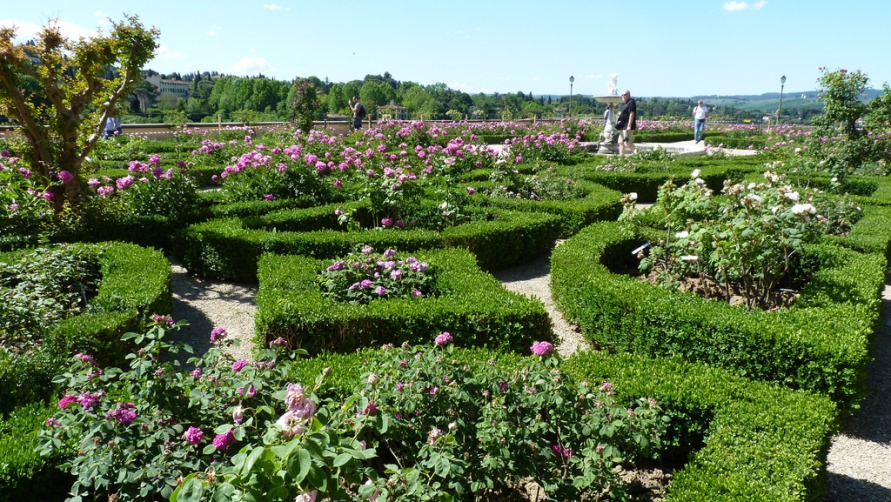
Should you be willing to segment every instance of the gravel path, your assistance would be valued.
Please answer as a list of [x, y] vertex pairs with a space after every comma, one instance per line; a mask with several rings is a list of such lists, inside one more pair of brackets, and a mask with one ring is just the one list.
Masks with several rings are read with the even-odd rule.
[[[876, 360], [871, 364], [868, 378], [869, 394], [859, 411], [843, 423], [839, 433], [834, 437], [828, 456], [828, 502], [891, 502], [891, 324], [891, 276], [888, 277], [883, 295], [883, 324], [876, 336], [874, 351]], [[196, 354], [202, 354], [210, 347], [209, 336], [211, 329], [217, 326], [226, 327], [230, 337], [241, 340], [241, 346], [230, 349], [232, 357], [250, 360], [254, 330], [256, 286], [203, 280], [190, 276], [183, 267], [174, 264], [172, 268], [174, 275], [174, 319], [188, 319], [189, 323], [175, 337], [192, 345]], [[560, 340], [556, 348], [564, 356], [589, 347], [577, 328], [567, 323], [555, 307], [549, 289], [549, 256], [543, 256], [535, 261], [499, 272], [494, 275], [510, 290], [539, 298], [551, 314], [554, 330]]]

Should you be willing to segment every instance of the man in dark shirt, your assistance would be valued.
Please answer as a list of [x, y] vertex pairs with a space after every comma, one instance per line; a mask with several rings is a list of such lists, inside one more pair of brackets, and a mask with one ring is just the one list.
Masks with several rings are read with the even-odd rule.
[[354, 96], [352, 100], [351, 109], [353, 113], [353, 128], [357, 130], [361, 129], [363, 119], [365, 118], [366, 114], [365, 108], [359, 101], [358, 96]]
[[635, 153], [636, 149], [633, 143], [633, 130], [636, 130], [636, 102], [631, 96], [629, 90], [625, 90], [622, 96], [624, 103], [623, 107], [616, 122], [616, 127], [620, 134], [620, 139], [619, 154], [624, 156], [626, 148], [629, 150], [629, 154]]

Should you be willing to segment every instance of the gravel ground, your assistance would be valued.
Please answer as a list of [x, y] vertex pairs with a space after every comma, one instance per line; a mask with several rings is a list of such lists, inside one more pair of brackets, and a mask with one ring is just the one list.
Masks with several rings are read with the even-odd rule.
[[[833, 440], [828, 456], [828, 502], [871, 501], [891, 502], [891, 390], [891, 277], [888, 278], [883, 296], [883, 324], [875, 339], [875, 360], [870, 367], [868, 384], [870, 393], [859, 411], [844, 422]], [[203, 280], [190, 276], [183, 267], [174, 264], [172, 268], [174, 275], [174, 319], [187, 319], [191, 323], [176, 335], [176, 339], [190, 343], [198, 355], [210, 348], [209, 335], [215, 326], [226, 327], [230, 337], [241, 340], [241, 346], [230, 349], [232, 357], [250, 360], [254, 330], [256, 286]], [[549, 256], [543, 256], [535, 261], [499, 272], [495, 275], [509, 290], [539, 298], [551, 314], [554, 330], [560, 340], [556, 348], [564, 356], [589, 347], [577, 328], [567, 323], [555, 307], [549, 289]]]

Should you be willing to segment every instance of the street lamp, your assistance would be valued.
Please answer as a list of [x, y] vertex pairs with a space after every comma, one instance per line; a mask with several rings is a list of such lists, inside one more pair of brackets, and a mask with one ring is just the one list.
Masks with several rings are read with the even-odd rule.
[[572, 105], [572, 98], [573, 90], [572, 92], [574, 80], [574, 76], [570, 76], [569, 78], [570, 84], [570, 89], [569, 110], [569, 114], [570, 120], [572, 117], [571, 109]]
[[786, 77], [787, 76], [783, 75], [780, 80], [781, 82], [781, 90], [778, 110], [777, 113], [777, 119], [776, 123], [778, 127], [780, 124], [780, 116], [781, 112], [783, 95], [783, 91], [784, 85], [786, 81]]

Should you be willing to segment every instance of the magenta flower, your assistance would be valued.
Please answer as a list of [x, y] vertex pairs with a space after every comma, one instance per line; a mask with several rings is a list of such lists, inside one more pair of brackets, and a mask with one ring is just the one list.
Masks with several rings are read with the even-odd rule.
[[70, 404], [78, 402], [78, 397], [71, 395], [67, 395], [59, 400], [58, 404], [59, 408], [64, 409]]
[[387, 290], [383, 286], [379, 286], [375, 289], [375, 293], [379, 296], [386, 296], [387, 294]]
[[365, 288], [367, 288], [371, 286], [372, 285], [372, 281], [368, 279], [361, 280], [360, 287]]
[[231, 429], [224, 433], [218, 434], [212, 441], [213, 446], [219, 451], [223, 451], [236, 442], [233, 430]]
[[236, 373], [240, 372], [244, 367], [248, 365], [247, 361], [243, 359], [238, 359], [240, 360], [235, 361], [232, 366], [232, 370], [235, 374]]
[[275, 196], [272, 194], [264, 194], [263, 198], [267, 201], [271, 201], [275, 200]]
[[63, 170], [57, 174], [60, 180], [64, 183], [69, 183], [75, 179], [74, 175], [70, 172], [66, 170]]
[[553, 344], [546, 341], [536, 341], [530, 348], [533, 354], [543, 356], [547, 354], [553, 350]]
[[468, 195], [473, 195], [477, 192], [476, 191], [474, 187], [467, 187], [467, 191]]
[[125, 403], [115, 410], [109, 411], [106, 415], [106, 419], [110, 420], [114, 419], [123, 424], [130, 424], [136, 419], [137, 415], [134, 410], [135, 406], [133, 403]]
[[201, 442], [204, 436], [203, 432], [200, 429], [193, 426], [190, 426], [183, 435], [183, 439], [192, 445], [196, 445]]
[[196, 367], [190, 374], [193, 378], [197, 379], [201, 379], [203, 375], [201, 367]]
[[54, 193], [47, 190], [48, 191], [43, 192], [42, 196], [46, 201], [53, 202], [55, 199], [55, 195]]
[[88, 410], [94, 407], [98, 404], [99, 398], [98, 396], [90, 393], [84, 393], [79, 396], [76, 399], [79, 404], [81, 404], [84, 410]]
[[46, 427], [60, 427], [63, 425], [54, 417], [50, 417], [46, 419], [45, 424]]
[[386, 218], [386, 217], [381, 220], [381, 222], [382, 226], [387, 227], [391, 227], [393, 224], [393, 220], [390, 218]]
[[222, 327], [216, 327], [212, 329], [210, 336], [210, 342], [214, 343], [223, 338], [228, 334], [226, 329]]
[[602, 392], [607, 392], [611, 391], [612, 387], [612, 386], [611, 382], [607, 381], [601, 385], [600, 390]]
[[443, 332], [435, 338], [435, 345], [445, 345], [451, 343], [453, 340], [453, 336], [448, 332]]

